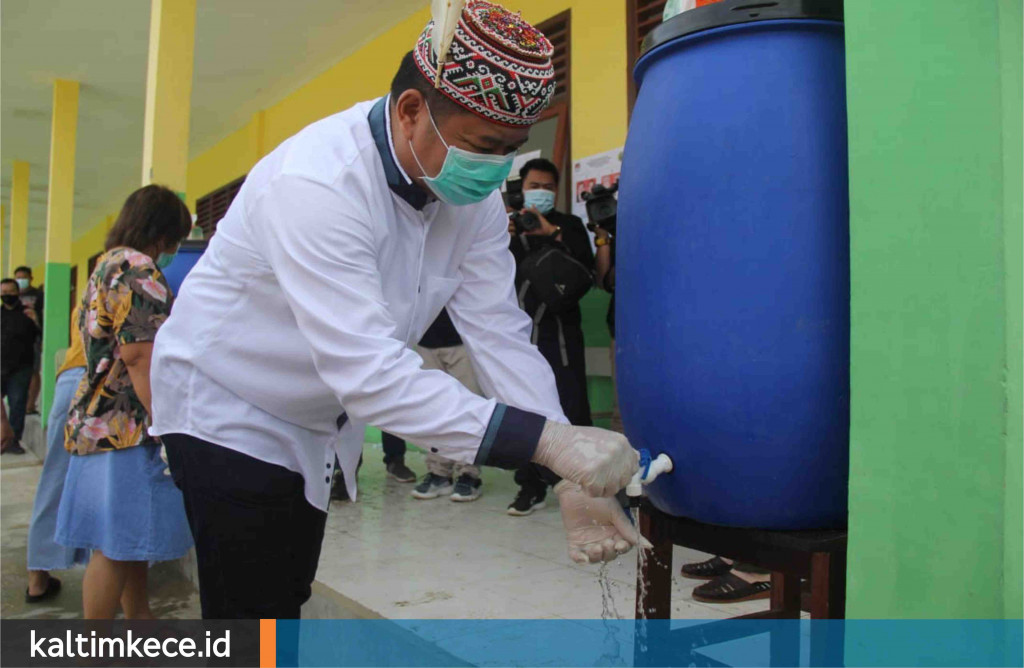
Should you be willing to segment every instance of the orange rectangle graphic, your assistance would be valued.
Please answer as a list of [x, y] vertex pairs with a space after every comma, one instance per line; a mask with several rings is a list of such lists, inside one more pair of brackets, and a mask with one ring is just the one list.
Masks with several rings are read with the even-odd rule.
[[276, 668], [276, 619], [260, 619], [260, 668]]

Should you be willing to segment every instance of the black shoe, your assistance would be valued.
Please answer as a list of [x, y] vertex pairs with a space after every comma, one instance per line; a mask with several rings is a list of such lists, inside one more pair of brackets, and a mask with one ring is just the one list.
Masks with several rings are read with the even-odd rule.
[[417, 475], [407, 467], [404, 462], [404, 458], [398, 458], [386, 464], [387, 476], [401, 483], [411, 483], [416, 481]]
[[693, 589], [692, 596], [695, 600], [707, 603], [729, 603], [753, 600], [766, 599], [770, 597], [771, 583], [767, 581], [748, 582], [731, 572], [707, 582]]
[[546, 507], [545, 499], [546, 495], [546, 490], [533, 490], [525, 487], [521, 487], [513, 502], [508, 506], [507, 513], [513, 516], [526, 516]]
[[345, 481], [344, 476], [339, 469], [335, 474], [332, 483], [330, 495], [330, 500], [346, 501], [350, 500]]
[[31, 595], [27, 588], [26, 590], [25, 599], [26, 603], [37, 603], [56, 596], [61, 591], [61, 581], [53, 576], [49, 576], [46, 588], [43, 593], [36, 595]]
[[461, 474], [457, 480], [450, 498], [456, 502], [470, 502], [479, 498], [481, 493], [482, 480], [468, 474]]
[[13, 444], [2, 450], [2, 454], [9, 454], [22, 455], [26, 452], [19, 441], [15, 441]]
[[684, 564], [681, 568], [681, 575], [686, 578], [704, 580], [712, 580], [727, 574], [732, 570], [732, 565], [726, 562], [719, 557], [716, 556], [704, 561]]

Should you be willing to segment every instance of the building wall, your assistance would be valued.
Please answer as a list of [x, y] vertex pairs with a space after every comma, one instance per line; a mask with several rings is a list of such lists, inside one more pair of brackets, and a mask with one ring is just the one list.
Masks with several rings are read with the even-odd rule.
[[924, 0], [859, 0], [846, 3], [847, 72], [850, 151], [852, 318], [849, 616], [873, 618], [1021, 618], [1021, 152], [1021, 10], [1019, 0], [964, 2]]
[[[194, 212], [196, 199], [247, 173], [256, 162], [284, 140], [316, 120], [345, 109], [355, 103], [385, 94], [402, 56], [411, 49], [430, 15], [425, 7], [302, 86], [277, 103], [254, 115], [250, 122], [189, 161], [186, 202]], [[597, 153], [623, 145], [626, 133], [626, 15], [622, 0], [510, 0], [502, 4], [521, 13], [530, 22], [538, 23], [569, 9], [572, 13], [571, 75], [572, 89], [571, 147], [573, 159]], [[607, 346], [609, 337], [603, 321], [609, 297], [596, 289], [584, 303], [585, 327], [589, 346]], [[71, 263], [79, 265], [79, 283], [84, 286], [86, 262], [101, 247], [106, 225], [101, 220], [94, 229], [76, 241]]]
[[[212, 148], [192, 160], [189, 165], [188, 202], [193, 207], [195, 199], [246, 173], [258, 158], [310, 123], [362, 101], [385, 94], [401, 58], [412, 46], [429, 17], [429, 11], [425, 9], [414, 14], [280, 101], [254, 117], [248, 126], [237, 131]], [[527, 21], [540, 22], [568, 9], [572, 11], [572, 156], [576, 158], [611, 149], [624, 143], [626, 131], [626, 90], [624, 73], [626, 66], [625, 9], [619, 0], [513, 0], [503, 3], [512, 10], [521, 10]]]

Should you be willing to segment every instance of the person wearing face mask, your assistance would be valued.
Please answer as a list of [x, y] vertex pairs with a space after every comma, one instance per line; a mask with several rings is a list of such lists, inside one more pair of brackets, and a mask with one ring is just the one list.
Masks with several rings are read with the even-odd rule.
[[170, 312], [174, 297], [160, 269], [169, 265], [181, 242], [191, 230], [191, 213], [178, 196], [166, 187], [151, 185], [136, 190], [128, 197], [107, 237], [104, 254], [97, 260], [77, 311], [77, 329], [85, 359], [85, 370], [71, 399], [62, 442], [71, 455], [58, 506], [54, 539], [64, 547], [92, 551], [83, 581], [83, 606], [85, 619], [112, 619], [120, 606], [128, 619], [152, 618], [146, 589], [149, 562], [173, 560], [184, 556], [192, 545], [181, 494], [165, 472], [159, 443], [151, 432], [151, 358], [154, 338]]
[[7, 400], [10, 407], [9, 419], [4, 415], [10, 429], [0, 448], [0, 452], [15, 454], [25, 454], [20, 441], [23, 434], [30, 381], [32, 376], [35, 344], [41, 335], [36, 312], [22, 303], [18, 283], [14, 279], [4, 278], [0, 287], [0, 298], [2, 305], [0, 312], [0, 326], [2, 326], [0, 359], [2, 384], [2, 397]]
[[[32, 285], [33, 281], [32, 269], [27, 266], [20, 266], [14, 270], [14, 278], [17, 282], [20, 292], [22, 302], [25, 307], [34, 310], [41, 332], [43, 328], [44, 302], [44, 291]], [[33, 373], [29, 387], [26, 414], [31, 415], [38, 413], [37, 404], [39, 394], [41, 387], [41, 350], [42, 338], [40, 337], [35, 346], [34, 352]]]
[[[154, 430], [166, 444], [171, 473], [183, 493], [196, 546], [204, 618], [295, 618], [309, 597], [321, 547], [336, 455], [352, 497], [365, 426], [370, 425], [460, 463], [515, 468], [530, 460], [545, 465], [564, 479], [559, 489], [572, 559], [585, 562], [611, 560], [630, 549], [636, 533], [612, 496], [631, 479], [639, 459], [624, 436], [598, 429], [571, 427], [560, 407], [552, 369], [530, 342], [531, 319], [518, 308], [504, 206], [498, 189], [554, 90], [551, 42], [522, 18], [484, 0], [452, 1], [444, 15], [430, 21], [399, 65], [389, 95], [359, 104], [304, 128], [256, 164], [181, 290], [174, 311], [158, 337], [152, 365]], [[483, 397], [441, 371], [425, 369], [413, 347], [445, 307], [471, 358]]]
[[[520, 234], [513, 233], [510, 248], [519, 267], [529, 257], [554, 245], [590, 272], [594, 272], [594, 258], [588, 233], [581, 219], [570, 214], [561, 213], [554, 208], [559, 182], [559, 171], [551, 161], [537, 157], [525, 163], [519, 170], [525, 210], [537, 216], [540, 226]], [[521, 274], [517, 277], [517, 289], [523, 296], [523, 306], [535, 320], [533, 338], [554, 373], [562, 410], [573, 425], [590, 426], [592, 422], [587, 387], [584, 340], [581, 325], [582, 319], [578, 301], [557, 311], [546, 310], [538, 316], [539, 300], [530, 298], [529, 289], [522, 293], [524, 278]], [[515, 481], [521, 488], [506, 510], [512, 516], [526, 516], [546, 506], [547, 486], [556, 480], [536, 464], [527, 464], [516, 471]]]

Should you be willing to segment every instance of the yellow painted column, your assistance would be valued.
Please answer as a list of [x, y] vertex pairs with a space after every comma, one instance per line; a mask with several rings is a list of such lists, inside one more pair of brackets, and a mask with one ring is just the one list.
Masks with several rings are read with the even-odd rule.
[[252, 117], [248, 126], [249, 136], [253, 155], [252, 160], [253, 166], [266, 154], [265, 145], [265, 111], [262, 110], [255, 113]]
[[8, 269], [13, 273], [15, 268], [27, 264], [28, 222], [30, 168], [28, 162], [17, 161], [13, 162], [11, 198], [11, 231], [8, 239], [9, 249]]
[[45, 282], [46, 292], [43, 320], [41, 415], [44, 426], [51, 406], [56, 378], [55, 353], [68, 346], [70, 299], [70, 282], [77, 123], [78, 118], [79, 82], [58, 79], [54, 81], [47, 211]]
[[184, 198], [187, 171], [196, 5], [196, 0], [151, 0], [150, 34], [146, 97], [142, 184], [155, 183], [169, 187]]

